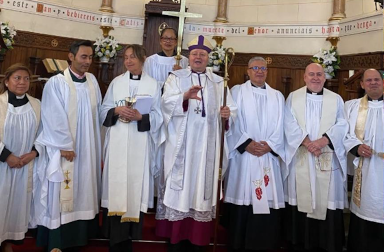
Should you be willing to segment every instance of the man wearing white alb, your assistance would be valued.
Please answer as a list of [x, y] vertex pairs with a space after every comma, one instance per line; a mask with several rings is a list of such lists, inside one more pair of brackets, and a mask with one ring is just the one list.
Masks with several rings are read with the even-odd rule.
[[98, 83], [94, 75], [87, 72], [91, 64], [93, 56], [93, 44], [89, 41], [76, 41], [70, 46], [69, 58], [72, 64], [64, 72], [51, 77], [45, 86], [43, 92], [41, 110], [43, 130], [37, 140], [37, 144], [46, 147], [46, 153], [38, 153], [43, 157], [47, 157], [48, 163], [37, 167], [34, 183], [34, 200], [35, 220], [38, 226], [37, 241], [38, 246], [46, 246], [48, 250], [59, 249], [85, 245], [89, 237], [94, 237], [97, 231], [100, 195], [101, 161], [101, 143], [100, 134], [99, 111], [101, 104], [101, 95]]
[[381, 74], [376, 69], [369, 69], [364, 72], [361, 82], [361, 87], [365, 90], [366, 94], [364, 97], [346, 102], [345, 107], [346, 115], [349, 121], [349, 131], [345, 144], [346, 150], [354, 156], [353, 161], [351, 163], [354, 173], [354, 180], [352, 192], [350, 224], [348, 238], [348, 251], [384, 251], [384, 195], [383, 191], [384, 185], [384, 126], [383, 79]]
[[251, 79], [243, 84], [234, 86], [231, 91], [233, 97], [238, 107], [237, 117], [227, 137], [228, 145], [230, 153], [229, 170], [225, 180], [226, 184], [224, 201], [229, 203], [226, 208], [227, 212], [228, 227], [230, 246], [233, 251], [278, 249], [281, 242], [281, 222], [283, 213], [280, 209], [285, 207], [283, 185], [280, 163], [280, 157], [284, 160], [284, 133], [283, 128], [285, 99], [281, 92], [270, 87], [265, 81], [267, 77], [267, 63], [262, 57], [254, 57], [249, 60], [247, 73]]
[[306, 86], [291, 93], [286, 102], [284, 126], [286, 140], [285, 151], [287, 169], [283, 169], [283, 174], [286, 198], [286, 237], [293, 245], [306, 249], [322, 249], [328, 251], [342, 251], [343, 244], [345, 239], [343, 218], [343, 210], [347, 205], [346, 174], [346, 155], [344, 145], [344, 141], [348, 128], [344, 115], [344, 104], [342, 98], [337, 94], [323, 87], [325, 82], [325, 74], [321, 65], [313, 63], [306, 67], [304, 78]]

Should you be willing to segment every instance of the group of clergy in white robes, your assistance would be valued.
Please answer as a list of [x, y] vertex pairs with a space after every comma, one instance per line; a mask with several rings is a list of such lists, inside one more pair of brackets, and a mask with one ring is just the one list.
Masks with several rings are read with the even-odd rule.
[[[349, 175], [355, 175], [352, 194], [351, 209], [351, 224], [349, 232], [348, 249], [352, 251], [382, 251], [384, 247], [384, 225], [383, 160], [384, 156], [383, 123], [384, 118], [383, 95], [383, 81], [380, 73], [372, 69], [365, 71], [360, 84], [367, 94], [364, 98], [349, 101], [345, 104], [339, 95], [324, 88], [325, 79], [323, 67], [317, 64], [308, 65], [303, 76], [306, 86], [291, 93], [285, 102], [280, 92], [273, 89], [265, 82], [267, 71], [266, 62], [261, 58], [255, 57], [250, 60], [248, 66], [249, 81], [241, 85], [234, 86], [231, 91], [238, 108], [237, 118], [227, 137], [229, 149], [229, 166], [225, 181], [224, 201], [229, 203], [226, 210], [230, 246], [233, 251], [275, 249], [282, 245], [282, 241], [287, 241], [291, 249], [320, 249], [326, 251], [342, 251], [345, 244], [344, 220], [343, 209], [348, 208], [347, 185], [347, 153], [349, 153]], [[262, 150], [265, 146], [270, 147], [265, 154]], [[284, 208], [284, 212], [275, 211]]]
[[[103, 102], [96, 78], [87, 72], [92, 60], [93, 51], [89, 42], [80, 42], [70, 49], [71, 67], [50, 79], [44, 87], [41, 110], [42, 131], [38, 133], [40, 118], [40, 103], [28, 95], [26, 85], [12, 90], [12, 84], [17, 81], [29, 84], [30, 71], [24, 66], [12, 66], [3, 83], [8, 85], [8, 91], [3, 90], [0, 96], [0, 166], [0, 193], [7, 196], [8, 204], [0, 205], [0, 240], [2, 248], [23, 239], [28, 226], [38, 227], [37, 243], [52, 250], [84, 245], [91, 234], [89, 227], [96, 227], [100, 201], [104, 210], [103, 227], [105, 235], [110, 238], [110, 251], [132, 250], [131, 240], [141, 238], [143, 214], [154, 205], [155, 178], [159, 176], [156, 234], [170, 238], [171, 244], [180, 244], [184, 239], [197, 246], [208, 245], [212, 234], [211, 223], [215, 216], [220, 157], [220, 130], [225, 127], [224, 160], [224, 202], [228, 203], [225, 213], [230, 234], [229, 245], [234, 251], [278, 248], [284, 237], [295, 248], [341, 251], [344, 243], [343, 209], [348, 207], [347, 190], [347, 152], [350, 156], [349, 171], [355, 175], [351, 205], [352, 214], [350, 232], [349, 249], [373, 251], [383, 249], [384, 200], [383, 185], [384, 133], [383, 81], [379, 72], [371, 69], [365, 72], [361, 83], [367, 95], [344, 104], [340, 96], [324, 88], [325, 78], [323, 68], [317, 64], [308, 65], [303, 76], [306, 86], [291, 93], [285, 102], [283, 95], [265, 82], [268, 70], [265, 60], [259, 57], [251, 58], [247, 70], [250, 80], [234, 87], [227, 94], [227, 105], [222, 107], [224, 88], [223, 79], [207, 68], [208, 54], [212, 48], [206, 38], [199, 36], [189, 43], [189, 69], [174, 68], [175, 59], [171, 56], [166, 68], [149, 73], [159, 61], [154, 54], [145, 64], [145, 49], [139, 45], [129, 45], [124, 52], [124, 64], [127, 71], [112, 81]], [[128, 98], [140, 97], [147, 102], [145, 113], [128, 106]], [[167, 29], [162, 34], [162, 43], [174, 43], [177, 39], [175, 30]], [[102, 144], [101, 124], [106, 128], [103, 149]], [[183, 57], [180, 68], [187, 67]], [[105, 164], [101, 177], [101, 159]], [[78, 240], [78, 231], [86, 233]], [[173, 67], [171, 74], [166, 78], [165, 71], [170, 71]], [[176, 246], [173, 251], [183, 250], [181, 246]], [[221, 126], [221, 118], [227, 123]]]

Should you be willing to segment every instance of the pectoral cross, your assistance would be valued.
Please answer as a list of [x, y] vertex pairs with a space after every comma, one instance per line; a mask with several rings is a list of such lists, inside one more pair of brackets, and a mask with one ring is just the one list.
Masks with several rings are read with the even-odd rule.
[[177, 52], [177, 56], [175, 57], [177, 62], [178, 63], [175, 64], [180, 65], [181, 56], [182, 42], [183, 33], [184, 25], [184, 19], [187, 18], [202, 18], [202, 14], [190, 13], [185, 12], [185, 10], [186, 0], [180, 0], [180, 12], [170, 11], [163, 11], [162, 13], [163, 15], [174, 16], [179, 18], [178, 35]]
[[200, 107], [196, 107], [194, 110], [195, 113], [197, 114], [201, 113], [202, 109], [201, 111]]
[[65, 178], [64, 182], [66, 183], [66, 187], [63, 189], [70, 189], [69, 185], [68, 185], [71, 181], [70, 177], [69, 179], [69, 173], [71, 173], [67, 170], [64, 174], [65, 174]]

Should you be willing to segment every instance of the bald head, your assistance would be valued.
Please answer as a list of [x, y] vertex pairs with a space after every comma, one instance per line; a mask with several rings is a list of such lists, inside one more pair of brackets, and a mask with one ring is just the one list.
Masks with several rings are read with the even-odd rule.
[[377, 70], [372, 68], [370, 69], [366, 69], [363, 74], [362, 79], [363, 80], [364, 80], [365, 74], [368, 73], [378, 73], [383, 81], [383, 77], [382, 74]]
[[308, 89], [313, 92], [320, 92], [323, 88], [325, 81], [325, 75], [323, 67], [319, 64], [315, 63], [310, 63], [306, 68], [304, 76], [304, 82], [305, 82]]
[[363, 77], [360, 83], [362, 88], [364, 89], [366, 93], [371, 99], [376, 100], [380, 98], [383, 94], [384, 85], [383, 82], [383, 78], [379, 71], [375, 69], [368, 69], [364, 71]]

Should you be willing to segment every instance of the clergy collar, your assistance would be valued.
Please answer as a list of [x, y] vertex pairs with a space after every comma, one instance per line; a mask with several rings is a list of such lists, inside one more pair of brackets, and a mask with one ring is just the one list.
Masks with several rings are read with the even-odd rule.
[[167, 57], [172, 57], [177, 55], [176, 51], [175, 49], [172, 56], [168, 56], [163, 52], [165, 51], [163, 51], [156, 53], [160, 56]]
[[206, 70], [205, 70], [202, 72], [198, 72], [192, 69], [191, 68], [192, 73], [201, 74], [205, 74], [206, 72]]
[[368, 101], [382, 101], [383, 99], [383, 94], [379, 99], [375, 100], [374, 100], [368, 96]]
[[141, 74], [139, 75], [133, 75], [131, 72], [130, 75], [130, 79], [135, 80], [140, 80], [141, 78]]
[[72, 71], [71, 67], [69, 67], [70, 72], [72, 79], [74, 82], [78, 82], [83, 83], [87, 81], [85, 77], [85, 74], [84, 74], [81, 76]]
[[265, 89], [266, 89], [266, 87], [265, 83], [261, 86], [257, 86], [255, 83], [254, 85], [251, 81], [251, 85], [256, 88]]
[[17, 96], [12, 92], [8, 90], [8, 103], [12, 104], [15, 107], [21, 106], [25, 104], [29, 101], [26, 95], [25, 94], [21, 96]]
[[323, 95], [323, 90], [325, 89], [323, 89], [319, 92], [315, 93], [317, 92], [312, 92], [312, 91], [308, 89], [308, 86], [307, 88], [307, 93], [315, 95]]

